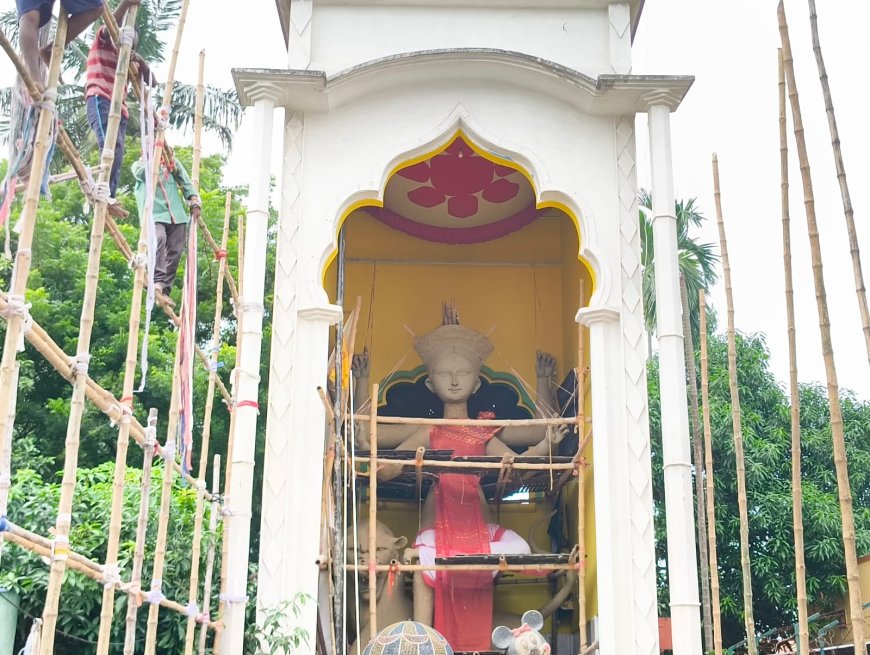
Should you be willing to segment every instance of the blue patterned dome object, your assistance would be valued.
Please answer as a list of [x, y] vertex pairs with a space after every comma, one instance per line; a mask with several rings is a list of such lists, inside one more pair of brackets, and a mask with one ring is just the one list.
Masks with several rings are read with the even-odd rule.
[[364, 649], [363, 655], [454, 655], [454, 651], [443, 636], [432, 628], [417, 622], [409, 621], [404, 621], [390, 625], [379, 632]]

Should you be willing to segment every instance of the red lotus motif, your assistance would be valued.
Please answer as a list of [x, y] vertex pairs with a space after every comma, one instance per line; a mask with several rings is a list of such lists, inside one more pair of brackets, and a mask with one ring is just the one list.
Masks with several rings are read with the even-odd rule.
[[435, 208], [446, 201], [449, 215], [459, 219], [467, 218], [477, 213], [479, 206], [479, 197], [493, 204], [507, 203], [518, 195], [521, 186], [505, 178], [515, 173], [514, 169], [496, 164], [480, 156], [461, 138], [457, 138], [441, 153], [428, 160], [400, 170], [397, 174], [412, 181], [428, 185], [418, 187], [408, 192], [407, 197], [412, 203], [425, 208]]

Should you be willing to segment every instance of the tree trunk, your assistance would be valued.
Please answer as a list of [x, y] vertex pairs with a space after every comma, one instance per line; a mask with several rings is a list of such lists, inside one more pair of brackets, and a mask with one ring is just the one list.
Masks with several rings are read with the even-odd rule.
[[704, 430], [707, 520], [710, 576], [711, 580], [711, 593], [714, 655], [722, 655], [722, 639], [720, 593], [716, 536], [715, 495], [713, 463], [712, 431], [710, 415], [707, 340], [707, 321], [705, 292], [703, 288], [699, 291], [700, 325], [701, 388]]
[[737, 371], [736, 343], [734, 321], [734, 308], [730, 267], [722, 208], [719, 179], [718, 158], [713, 155], [713, 168], [714, 194], [725, 285], [727, 309], [727, 334], [729, 381], [732, 410], [732, 424], [736, 464], [740, 534], [741, 565], [743, 582], [744, 618], [746, 634], [746, 642], [749, 655], [757, 655], [757, 645], [755, 637], [755, 629], [749, 543], [749, 527], [746, 486], [745, 463]]
[[778, 52], [779, 92], [779, 111], [783, 252], [790, 372], [792, 484], [795, 555], [795, 568], [797, 592], [796, 597], [799, 623], [798, 634], [799, 655], [809, 655], [809, 640], [804, 537], [802, 518], [801, 439], [800, 414], [800, 403], [796, 356], [796, 331], [794, 313], [789, 200], [789, 175], [786, 112], [786, 89], [782, 50]]
[[847, 230], [858, 304], [868, 358], [870, 362], [870, 313], [868, 307], [853, 209], [843, 159], [839, 134], [828, 77], [821, 49], [815, 0], [808, 0], [809, 6], [813, 49], [818, 70], [826, 109], [837, 176], [840, 190]]
[[712, 614], [710, 595], [709, 559], [705, 516], [704, 487], [704, 463], [701, 428], [699, 416], [699, 407], [697, 377], [694, 347], [689, 310], [688, 293], [685, 278], [680, 275], [680, 286], [686, 365], [690, 403], [690, 424], [692, 431], [693, 456], [697, 524], [703, 623], [704, 631], [704, 648], [706, 653], [712, 648], [713, 640]]
[[785, 72], [794, 124], [794, 131], [800, 165], [805, 203], [806, 215], [823, 355], [825, 365], [833, 447], [842, 523], [842, 531], [849, 601], [849, 611], [856, 650], [864, 650], [864, 614], [862, 605], [855, 536], [855, 529], [842, 415], [839, 399], [838, 383], [834, 359], [830, 323], [823, 272], [823, 265], [815, 209], [811, 174], [806, 145], [787, 23], [783, 4], [781, 0], [778, 6], [779, 29], [781, 37]]

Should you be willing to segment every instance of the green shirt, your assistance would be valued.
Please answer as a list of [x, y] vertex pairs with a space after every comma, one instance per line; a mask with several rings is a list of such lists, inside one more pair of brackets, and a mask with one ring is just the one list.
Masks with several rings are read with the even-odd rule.
[[[198, 199], [198, 192], [193, 186], [187, 171], [179, 161], [175, 159], [174, 171], [170, 174], [163, 162], [161, 166], [154, 199], [153, 215], [155, 222], [160, 223], [185, 224], [190, 222], [187, 200]], [[132, 166], [132, 172], [136, 180], [135, 191], [140, 216], [144, 213], [144, 209], [146, 197], [145, 168], [141, 161], [136, 161]]]

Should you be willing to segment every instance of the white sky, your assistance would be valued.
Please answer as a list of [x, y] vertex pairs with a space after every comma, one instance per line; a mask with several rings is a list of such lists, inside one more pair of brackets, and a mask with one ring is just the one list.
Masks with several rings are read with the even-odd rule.
[[[698, 79], [672, 122], [677, 197], [696, 197], [709, 219], [700, 239], [718, 244], [713, 203], [710, 159], [713, 152], [719, 153], [724, 208], [732, 266], [737, 328], [745, 332], [764, 331], [772, 352], [774, 370], [781, 381], [787, 380], [788, 368], [784, 312], [781, 243], [776, 49], [779, 43], [775, 0], [648, 0], [634, 47], [634, 73], [692, 75]], [[835, 175], [825, 114], [810, 41], [806, 0], [786, 0], [813, 173], [836, 358], [841, 386], [870, 399], [870, 376], [857, 309], [841, 203]], [[870, 61], [870, 47], [865, 28], [870, 22], [870, 3], [853, 0], [818, 0], [822, 44], [830, 77], [861, 246], [870, 254], [866, 224], [870, 203], [867, 181], [870, 171], [863, 62]], [[191, 5], [176, 78], [191, 83], [195, 82], [198, 51], [207, 50], [206, 75], [208, 84], [230, 88], [232, 67], [281, 68], [287, 62], [273, 0], [250, 0], [242, 7], [233, 0], [194, 0]], [[826, 377], [822, 360], [797, 160], [792, 158], [792, 217], [800, 380], [821, 381]], [[246, 119], [236, 137], [236, 147], [226, 171], [228, 183], [246, 183], [251, 148], [250, 121]], [[638, 120], [638, 162], [641, 185], [649, 186], [646, 120]], [[711, 294], [724, 328], [724, 292], [721, 282]], [[0, 83], [9, 84], [12, 69], [5, 60], [0, 63]], [[206, 153], [219, 150], [214, 140], [205, 142]], [[279, 119], [276, 115], [275, 150], [280, 142]], [[279, 156], [275, 151], [273, 171], [279, 172]]]

